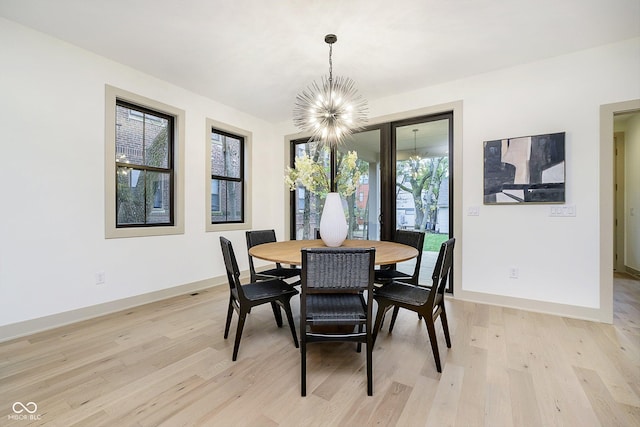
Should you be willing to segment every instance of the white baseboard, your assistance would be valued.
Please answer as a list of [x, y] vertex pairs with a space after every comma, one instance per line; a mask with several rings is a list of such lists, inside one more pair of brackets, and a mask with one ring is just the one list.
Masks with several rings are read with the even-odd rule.
[[640, 278], [640, 271], [625, 265], [625, 269], [626, 273], [636, 278]]
[[194, 292], [227, 283], [226, 275], [212, 278], [177, 286], [148, 293], [86, 307], [6, 325], [0, 326], [0, 342], [3, 342], [74, 323], [124, 310], [165, 299]]
[[511, 308], [578, 319], [604, 323], [612, 323], [602, 309], [577, 306], [543, 301], [531, 300], [507, 296], [488, 294], [471, 291], [459, 291], [455, 293], [454, 299], [459, 300]]

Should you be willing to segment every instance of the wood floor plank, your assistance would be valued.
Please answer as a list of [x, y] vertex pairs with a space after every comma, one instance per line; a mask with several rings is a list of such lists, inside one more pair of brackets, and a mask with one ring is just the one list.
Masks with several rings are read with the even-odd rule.
[[511, 399], [513, 419], [513, 425], [525, 427], [536, 427], [544, 425], [542, 421], [535, 389], [531, 373], [518, 369], [509, 369], [508, 374], [509, 374], [510, 384], [509, 388]]
[[487, 350], [471, 345], [469, 349], [467, 362], [464, 367], [464, 374], [462, 386], [459, 397], [460, 401], [456, 409], [456, 425], [476, 426], [480, 426], [484, 424], [486, 407], [487, 377]]
[[452, 426], [456, 425], [457, 409], [461, 402], [460, 401], [465, 371], [464, 367], [451, 363], [444, 369], [436, 390], [436, 395], [432, 403], [430, 411], [426, 422], [426, 426]]
[[412, 392], [412, 388], [404, 384], [394, 382], [387, 390], [381, 401], [371, 413], [369, 417], [370, 422], [366, 424], [375, 424], [381, 426], [395, 426], [398, 419], [402, 413]]
[[402, 412], [397, 419], [396, 426], [418, 426], [425, 425], [435, 397], [439, 381], [425, 376], [418, 376]]
[[488, 329], [486, 381], [484, 425], [492, 426], [501, 424], [505, 427], [513, 425], [513, 416], [511, 408], [511, 399], [509, 391], [509, 375], [505, 368], [507, 365], [507, 349], [503, 316], [495, 316]]

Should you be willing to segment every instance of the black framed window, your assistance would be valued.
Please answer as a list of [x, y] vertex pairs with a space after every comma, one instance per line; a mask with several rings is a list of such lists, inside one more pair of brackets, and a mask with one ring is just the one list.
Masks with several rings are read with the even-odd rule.
[[174, 226], [174, 139], [175, 117], [169, 114], [125, 101], [116, 98], [115, 162], [116, 166], [116, 228], [162, 226]]
[[245, 187], [244, 176], [245, 160], [244, 156], [245, 148], [245, 137], [229, 133], [212, 127], [211, 134], [211, 224], [242, 223], [245, 217], [244, 195]]

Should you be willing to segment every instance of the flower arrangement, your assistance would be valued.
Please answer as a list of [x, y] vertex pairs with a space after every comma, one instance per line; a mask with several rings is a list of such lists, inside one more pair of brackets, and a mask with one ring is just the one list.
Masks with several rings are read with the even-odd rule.
[[[314, 161], [306, 154], [295, 159], [295, 168], [286, 167], [285, 181], [291, 191], [295, 191], [299, 184], [312, 193], [318, 195], [324, 199], [331, 189], [327, 171], [324, 166]], [[338, 164], [338, 172], [336, 178], [336, 188], [338, 193], [343, 197], [347, 197], [351, 195], [355, 192], [360, 179], [361, 172], [357, 166], [357, 153], [350, 150], [347, 154], [343, 155]]]

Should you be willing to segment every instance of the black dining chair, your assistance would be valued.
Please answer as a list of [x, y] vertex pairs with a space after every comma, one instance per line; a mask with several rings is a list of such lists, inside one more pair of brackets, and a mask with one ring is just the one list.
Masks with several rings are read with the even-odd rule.
[[[254, 265], [253, 258], [249, 253], [250, 281], [255, 282], [261, 280], [267, 280], [275, 278], [282, 279], [282, 280], [294, 278], [300, 276], [301, 272], [300, 268], [294, 267], [283, 267], [280, 263], [276, 263], [276, 267], [271, 269], [261, 271], [257, 271]], [[253, 247], [261, 244], [275, 242], [277, 241], [275, 231], [276, 230], [271, 229], [267, 230], [255, 230], [247, 231], [246, 233], [247, 251]], [[300, 279], [290, 283], [295, 286], [300, 284]]]
[[[379, 269], [375, 269], [374, 285], [384, 286], [394, 281], [398, 281], [415, 285], [418, 285], [425, 237], [425, 233], [419, 231], [398, 229], [395, 233], [394, 242], [417, 248], [418, 254], [415, 260], [414, 271], [410, 274], [398, 270], [396, 264], [384, 265]], [[392, 322], [395, 322], [398, 314], [397, 306], [392, 313]]]
[[[221, 236], [220, 242], [230, 289], [230, 295], [224, 334], [224, 338], [227, 339], [234, 310], [238, 313], [238, 320], [232, 360], [236, 361], [242, 333], [246, 317], [250, 313], [252, 308], [260, 305], [269, 303], [278, 305], [278, 315], [280, 306], [285, 311], [295, 346], [300, 347], [295, 329], [290, 302], [291, 298], [299, 292], [280, 279], [273, 279], [242, 285], [239, 278], [240, 274], [236, 259], [231, 242], [227, 239]], [[282, 318], [275, 315], [277, 327], [282, 327]]]
[[302, 248], [302, 274], [300, 308], [301, 395], [306, 396], [306, 355], [307, 343], [318, 342], [341, 341], [356, 342], [358, 351], [365, 342], [366, 346], [367, 392], [370, 397], [373, 393], [372, 370], [372, 304], [373, 276], [375, 253], [375, 248], [323, 248]]
[[418, 249], [418, 255], [415, 261], [414, 271], [410, 274], [397, 270], [395, 264], [381, 266], [381, 268], [375, 270], [374, 284], [385, 285], [390, 283], [396, 281], [418, 285], [425, 236], [425, 232], [399, 229], [395, 231], [394, 242], [404, 244]]
[[[444, 301], [444, 293], [453, 263], [453, 252], [455, 244], [455, 238], [451, 238], [441, 245], [437, 260], [432, 276], [432, 287], [427, 287], [395, 281], [384, 286], [374, 289], [374, 298], [378, 305], [374, 330], [374, 344], [382, 324], [383, 318], [387, 310], [394, 306], [394, 311], [401, 308], [417, 312], [425, 321], [436, 365], [437, 371], [441, 373], [441, 365], [435, 329], [435, 321], [440, 317], [447, 346], [451, 349], [451, 343]], [[393, 330], [395, 319], [395, 315], [390, 323], [389, 332]]]

